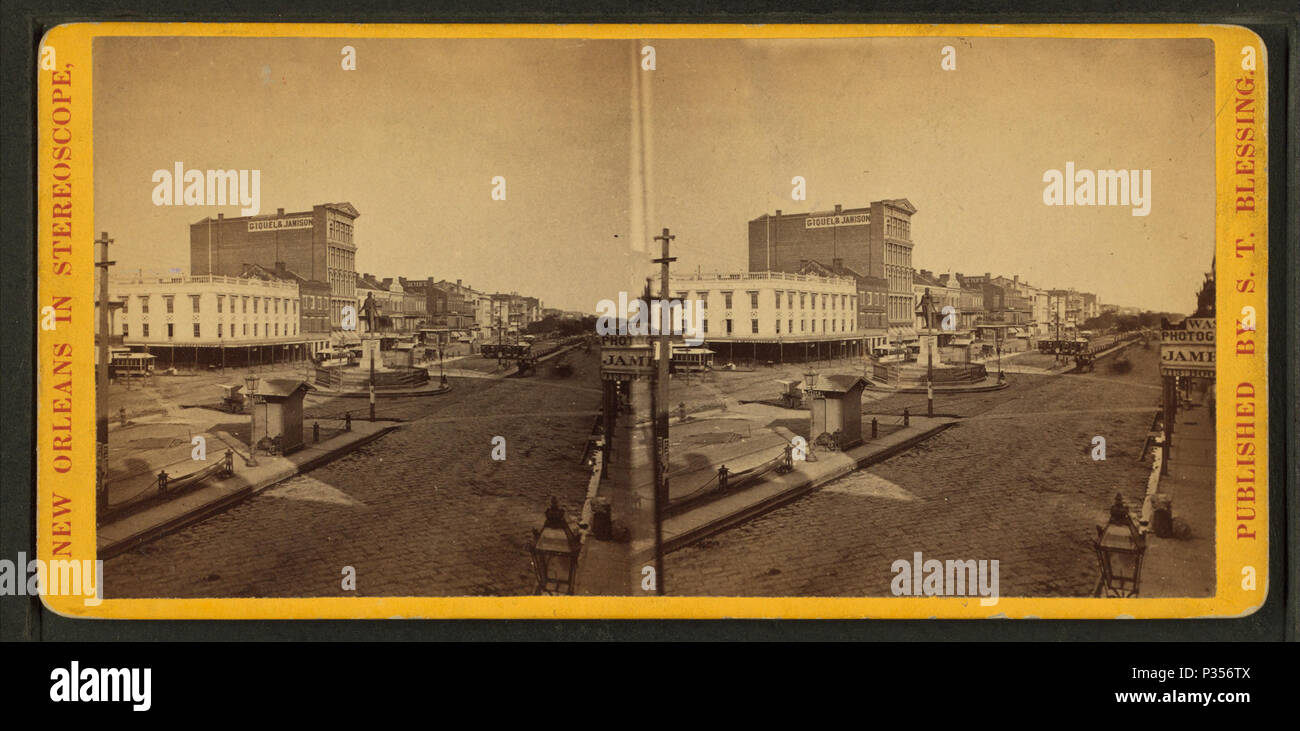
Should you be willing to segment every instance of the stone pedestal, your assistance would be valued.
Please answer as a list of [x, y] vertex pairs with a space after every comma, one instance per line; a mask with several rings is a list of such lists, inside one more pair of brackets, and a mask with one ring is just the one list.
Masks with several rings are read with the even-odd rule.
[[372, 362], [375, 370], [383, 370], [383, 364], [380, 351], [380, 341], [376, 340], [365, 340], [361, 342], [362, 353], [360, 363], [360, 368], [367, 373], [371, 368]]
[[929, 359], [932, 353], [933, 359], [933, 365], [938, 366], [942, 363], [941, 353], [939, 347], [937, 334], [927, 334], [923, 333], [920, 337], [919, 345], [920, 347], [917, 358], [917, 366], [926, 367], [931, 363]]

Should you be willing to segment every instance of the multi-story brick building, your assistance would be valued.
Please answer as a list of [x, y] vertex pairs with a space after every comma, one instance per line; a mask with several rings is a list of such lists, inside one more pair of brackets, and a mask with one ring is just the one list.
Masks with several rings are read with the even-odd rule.
[[779, 210], [773, 215], [764, 214], [748, 223], [750, 272], [771, 271], [798, 272], [805, 261], [833, 262], [838, 259], [847, 267], [865, 276], [885, 279], [888, 284], [888, 296], [885, 304], [891, 339], [915, 340], [912, 253], [914, 244], [910, 232], [911, 218], [918, 210], [906, 199], [874, 201], [867, 207], [845, 209], [839, 204], [831, 211], [784, 214]]
[[468, 331], [474, 328], [478, 311], [477, 297], [478, 293], [459, 279], [454, 282], [442, 280], [431, 285], [431, 295], [429, 315], [434, 326], [454, 331]]
[[969, 276], [964, 278], [964, 283], [969, 286], [978, 286], [983, 289], [984, 296], [985, 324], [998, 323], [1014, 327], [1018, 330], [1027, 330], [1032, 317], [1032, 302], [1023, 292], [1018, 274], [1012, 278], [1000, 276], [995, 277], [986, 272], [983, 276]]
[[1053, 337], [1059, 327], [1063, 335], [1068, 331], [1074, 331], [1082, 321], [1080, 316], [1082, 312], [1083, 300], [1079, 293], [1072, 290], [1048, 290], [1051, 321], [1050, 326]]
[[342, 320], [342, 306], [355, 303], [355, 257], [358, 245], [354, 235], [354, 223], [359, 214], [351, 204], [344, 202], [314, 205], [312, 210], [288, 213], [281, 207], [275, 214], [227, 218], [221, 214], [214, 218], [209, 217], [190, 225], [190, 271], [197, 276], [212, 274], [237, 277], [250, 263], [273, 269], [278, 261], [305, 279], [328, 283], [330, 290], [330, 328], [339, 328]]
[[1094, 293], [1082, 292], [1080, 294], [1082, 299], [1081, 306], [1081, 315], [1084, 321], [1095, 318], [1100, 316], [1101, 312], [1098, 298]]

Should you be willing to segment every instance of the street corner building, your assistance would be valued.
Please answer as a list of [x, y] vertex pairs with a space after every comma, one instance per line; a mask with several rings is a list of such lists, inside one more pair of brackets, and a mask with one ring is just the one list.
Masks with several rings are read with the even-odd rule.
[[868, 345], [858, 326], [858, 288], [852, 277], [766, 271], [762, 272], [702, 274], [670, 277], [670, 286], [678, 300], [693, 302], [702, 314], [699, 319], [701, 332], [696, 335], [710, 349], [730, 362], [738, 358], [775, 362], [796, 361], [861, 354]]
[[327, 342], [328, 334], [308, 336], [301, 329], [302, 307], [298, 283], [282, 279], [211, 275], [152, 277], [126, 275], [111, 278], [116, 306], [111, 311], [115, 335], [110, 342], [119, 343], [134, 352], [155, 355], [161, 368], [251, 365], [306, 359]]
[[257, 265], [267, 269], [281, 268], [290, 270], [303, 279], [328, 284], [328, 308], [330, 329], [339, 329], [342, 325], [342, 307], [356, 304], [356, 254], [358, 245], [354, 235], [355, 223], [360, 214], [349, 202], [316, 204], [311, 210], [287, 213], [282, 207], [274, 214], [227, 218], [221, 213], [190, 225], [190, 270], [193, 275], [241, 276], [249, 265]]
[[918, 339], [914, 326], [915, 301], [913, 287], [911, 221], [918, 208], [905, 198], [875, 201], [863, 207], [845, 208], [838, 203], [831, 211], [764, 214], [750, 221], [748, 227], [749, 271], [774, 271], [805, 274], [811, 273], [850, 278], [856, 282], [856, 330], [869, 352], [883, 352], [891, 343]]

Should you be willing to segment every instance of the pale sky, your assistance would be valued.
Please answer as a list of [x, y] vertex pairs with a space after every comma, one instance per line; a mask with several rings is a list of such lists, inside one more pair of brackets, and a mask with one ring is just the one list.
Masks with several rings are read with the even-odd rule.
[[[1213, 254], [1213, 48], [1208, 40], [861, 39], [808, 41], [655, 41], [657, 70], [638, 70], [638, 43], [627, 41], [345, 40], [98, 39], [95, 60], [96, 231], [109, 230], [121, 269], [188, 267], [188, 224], [218, 212], [238, 216], [236, 207], [154, 207], [151, 172], [182, 160], [187, 168], [261, 169], [262, 212], [305, 210], [314, 203], [349, 201], [359, 210], [357, 269], [377, 275], [461, 279], [479, 289], [538, 295], [546, 306], [589, 311], [621, 290], [640, 291], [652, 255], [628, 245], [638, 240], [632, 180], [633, 98], [639, 93], [648, 110], [649, 234], [671, 227], [679, 270], [743, 270], [747, 259], [747, 221], [762, 214], [861, 206], [881, 198], [908, 198], [918, 209], [912, 223], [915, 268], [1021, 276], [1036, 286], [1094, 291], [1103, 302], [1182, 312], [1189, 310]], [[1043, 172], [1071, 162], [1086, 169], [1152, 169], [1151, 215], [1132, 217], [1129, 207], [1050, 207], [1042, 204]], [[358, 48], [358, 70], [342, 71], [339, 50], [346, 43]], [[491, 201], [491, 177], [506, 176], [508, 200]], [[940, 70], [940, 47], [957, 48], [957, 70]], [[808, 200], [792, 201], [790, 179], [806, 177]]]

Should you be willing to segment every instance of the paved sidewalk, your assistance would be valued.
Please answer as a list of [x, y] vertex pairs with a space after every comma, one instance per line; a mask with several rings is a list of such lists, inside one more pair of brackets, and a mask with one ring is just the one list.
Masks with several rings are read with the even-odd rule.
[[[1205, 597], [1214, 595], [1216, 574], [1215, 533], [1215, 426], [1208, 408], [1199, 405], [1189, 409], [1181, 409], [1175, 421], [1168, 475], [1160, 476], [1158, 493], [1171, 497], [1175, 528], [1175, 537], [1160, 538], [1153, 532], [1147, 534], [1147, 548], [1142, 570], [1140, 595], [1146, 597]], [[1180, 530], [1184, 525], [1187, 535], [1180, 537]]]
[[[662, 531], [665, 554], [683, 548], [708, 536], [754, 518], [790, 502], [820, 486], [862, 467], [887, 459], [935, 435], [959, 421], [955, 418], [942, 417], [930, 418], [913, 416], [907, 428], [901, 427], [843, 452], [815, 451], [815, 461], [797, 462], [794, 470], [785, 474], [771, 473], [753, 484], [664, 519]], [[588, 536], [576, 577], [577, 593], [587, 595], [632, 595], [650, 593], [639, 590], [640, 566], [653, 564], [653, 540], [643, 539], [626, 544], [598, 541]], [[864, 420], [869, 423], [872, 414], [864, 414]]]
[[[215, 481], [162, 503], [119, 518], [97, 528], [97, 558], [106, 559], [228, 508], [234, 504], [266, 488], [301, 472], [305, 472], [343, 455], [399, 427], [393, 423], [352, 420], [352, 431], [344, 431], [318, 444], [310, 444], [288, 456], [258, 455], [254, 467], [247, 464], [248, 449], [241, 441], [220, 430], [208, 444], [210, 460], [221, 459], [227, 447], [235, 451], [233, 477]], [[340, 422], [329, 426], [342, 427]]]
[[[710, 535], [778, 507], [819, 486], [862, 467], [884, 460], [938, 433], [959, 420], [945, 417], [911, 417], [910, 426], [886, 434], [843, 452], [819, 451], [814, 452], [816, 461], [797, 462], [791, 472], [784, 474], [773, 472], [765, 479], [731, 494], [665, 519], [663, 526], [663, 539], [666, 552], [671, 552]], [[653, 546], [634, 547], [653, 551]]]

